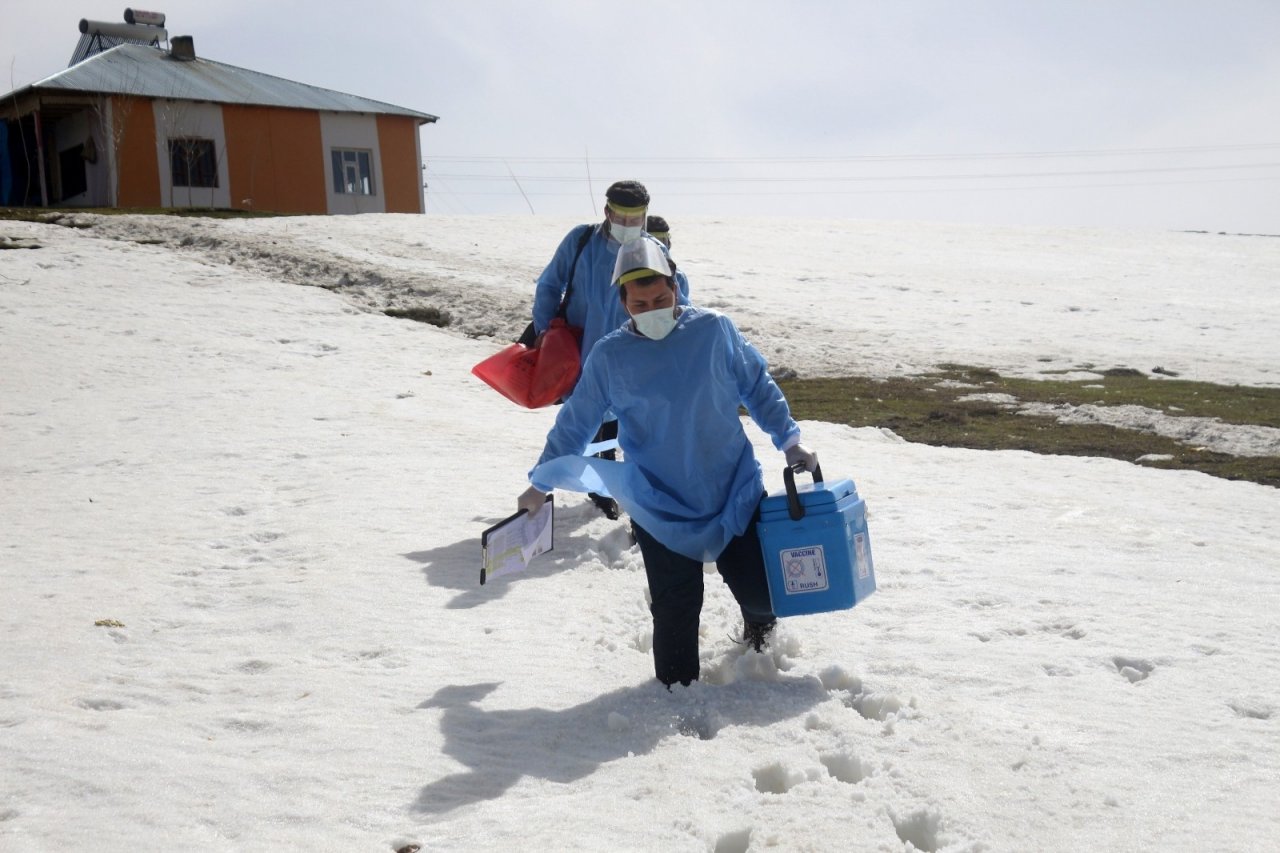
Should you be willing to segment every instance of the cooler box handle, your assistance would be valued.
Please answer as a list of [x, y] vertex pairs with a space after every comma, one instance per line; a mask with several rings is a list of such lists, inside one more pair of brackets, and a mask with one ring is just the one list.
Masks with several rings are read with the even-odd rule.
[[[785, 466], [783, 475], [787, 498], [788, 512], [791, 520], [799, 520], [805, 517], [805, 510], [800, 501], [795, 482], [794, 472], [791, 466]], [[820, 465], [816, 465], [812, 474], [815, 487], [824, 483]]]

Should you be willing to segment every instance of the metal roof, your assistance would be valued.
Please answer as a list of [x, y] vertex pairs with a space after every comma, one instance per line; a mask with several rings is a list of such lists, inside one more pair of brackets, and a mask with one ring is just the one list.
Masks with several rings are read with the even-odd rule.
[[270, 106], [325, 111], [383, 114], [413, 117], [424, 123], [436, 122], [436, 116], [370, 99], [292, 81], [206, 59], [178, 60], [159, 48], [130, 44], [122, 44], [91, 57], [65, 70], [32, 84], [21, 91], [52, 92], [83, 92], [259, 106]]

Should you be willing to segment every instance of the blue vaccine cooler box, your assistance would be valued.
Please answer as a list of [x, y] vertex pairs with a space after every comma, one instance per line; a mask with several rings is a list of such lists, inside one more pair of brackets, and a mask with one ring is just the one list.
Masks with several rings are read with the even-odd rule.
[[864, 504], [850, 478], [824, 483], [820, 468], [814, 472], [814, 482], [797, 488], [791, 468], [784, 469], [785, 491], [769, 494], [762, 502], [757, 528], [763, 552], [773, 610], [778, 617], [818, 613], [851, 608], [876, 590], [876, 586]]

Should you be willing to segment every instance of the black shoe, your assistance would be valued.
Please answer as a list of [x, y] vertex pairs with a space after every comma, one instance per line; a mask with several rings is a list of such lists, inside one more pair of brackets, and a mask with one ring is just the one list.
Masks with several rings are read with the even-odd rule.
[[776, 619], [765, 623], [744, 622], [743, 643], [748, 644], [755, 652], [762, 652], [768, 645], [769, 636], [776, 626]]
[[602, 511], [609, 520], [616, 520], [620, 518], [621, 512], [618, 504], [614, 499], [594, 493], [589, 493], [590, 498], [596, 507]]

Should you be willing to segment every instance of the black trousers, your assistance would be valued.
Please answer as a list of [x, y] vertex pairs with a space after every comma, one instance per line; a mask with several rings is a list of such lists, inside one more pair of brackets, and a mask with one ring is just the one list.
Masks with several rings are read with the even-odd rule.
[[[703, 596], [703, 564], [667, 548], [633, 521], [633, 531], [642, 553], [652, 602], [650, 608], [653, 619], [653, 652], [656, 677], [665, 684], [688, 684], [699, 677], [698, 633]], [[768, 623], [774, 621], [761, 548], [753, 517], [746, 531], [729, 542], [716, 561], [717, 568], [738, 604], [745, 622]]]

